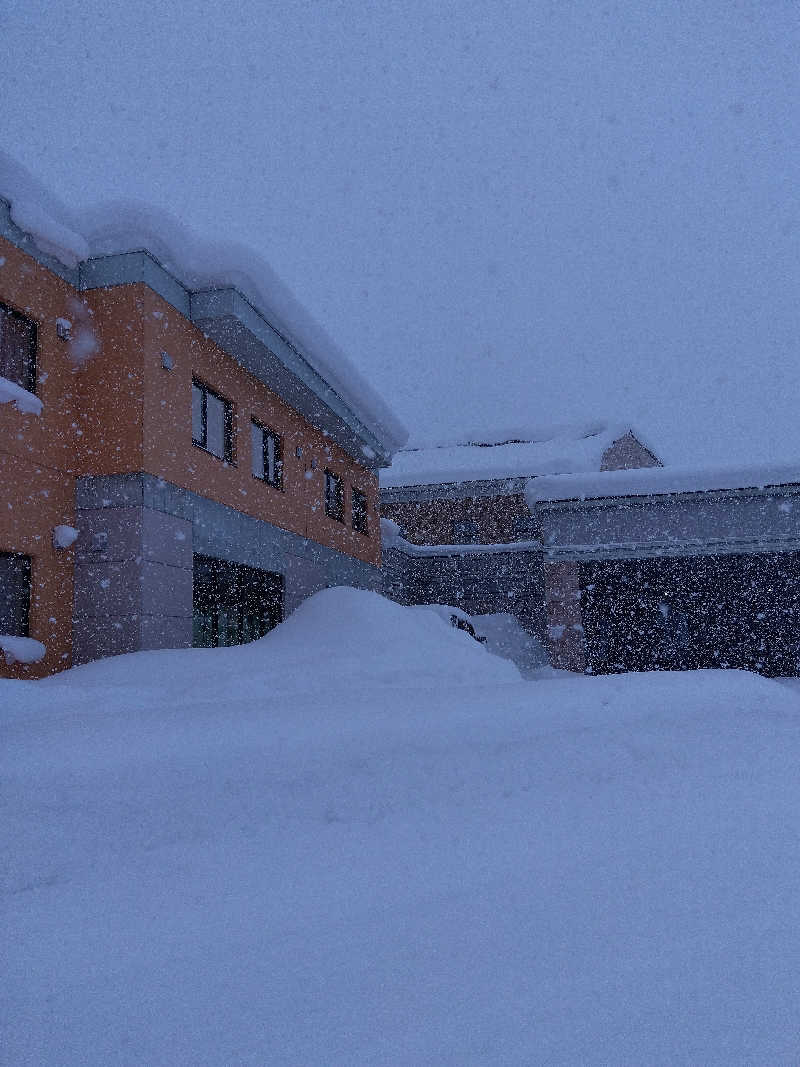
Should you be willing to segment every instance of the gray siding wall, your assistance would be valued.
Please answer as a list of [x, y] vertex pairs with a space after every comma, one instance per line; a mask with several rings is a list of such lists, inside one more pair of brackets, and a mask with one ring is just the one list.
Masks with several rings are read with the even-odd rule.
[[794, 489], [761, 491], [756, 490], [590, 501], [580, 503], [538, 504], [537, 514], [542, 524], [544, 542], [551, 558], [610, 558], [736, 551], [796, 550], [800, 545], [800, 498]]
[[81, 532], [76, 547], [76, 568], [73, 631], [75, 663], [135, 650], [191, 646], [192, 636], [192, 556], [198, 553], [282, 574], [285, 582], [284, 614], [289, 614], [306, 597], [323, 588], [343, 584], [377, 591], [383, 585], [380, 569], [149, 475], [138, 474], [79, 478], [77, 489], [77, 525]]
[[515, 616], [526, 630], [543, 640], [545, 626], [543, 557], [540, 551], [518, 551], [415, 556], [396, 549], [384, 550], [384, 593], [401, 604], [440, 603], [460, 608], [470, 614], [507, 613]]

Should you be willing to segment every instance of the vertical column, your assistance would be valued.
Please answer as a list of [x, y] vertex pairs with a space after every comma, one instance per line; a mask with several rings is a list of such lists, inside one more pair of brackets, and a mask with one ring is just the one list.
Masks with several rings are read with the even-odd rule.
[[81, 532], [76, 547], [73, 629], [74, 663], [82, 663], [105, 656], [146, 649], [190, 647], [192, 639], [192, 522], [140, 505], [141, 484], [138, 478], [110, 476], [104, 479], [80, 479], [76, 524]]
[[578, 561], [545, 563], [545, 601], [547, 620], [547, 642], [551, 663], [554, 668], [582, 672], [586, 669], [587, 662], [581, 606], [581, 597]]

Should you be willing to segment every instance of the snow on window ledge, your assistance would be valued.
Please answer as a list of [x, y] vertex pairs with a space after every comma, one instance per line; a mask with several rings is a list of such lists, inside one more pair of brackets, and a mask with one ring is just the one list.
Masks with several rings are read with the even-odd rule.
[[6, 664], [10, 666], [17, 662], [28, 664], [39, 662], [46, 655], [46, 646], [37, 640], [29, 638], [9, 635], [0, 635], [0, 649], [4, 653]]
[[42, 411], [42, 401], [32, 393], [24, 389], [15, 383], [5, 378], [0, 378], [0, 404], [13, 402], [19, 411], [26, 414], [40, 415]]
[[61, 524], [53, 527], [53, 543], [56, 548], [61, 549], [66, 549], [72, 546], [79, 536], [79, 530], [69, 525]]

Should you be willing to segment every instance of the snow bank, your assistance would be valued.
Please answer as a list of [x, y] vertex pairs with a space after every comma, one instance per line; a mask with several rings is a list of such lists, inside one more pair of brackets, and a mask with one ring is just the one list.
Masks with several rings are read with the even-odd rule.
[[0, 404], [12, 402], [21, 413], [40, 415], [43, 408], [42, 401], [32, 393], [7, 379], [0, 377]]
[[72, 267], [88, 257], [147, 249], [190, 290], [232, 286], [240, 290], [281, 334], [300, 351], [306, 360], [392, 452], [407, 441], [407, 430], [384, 401], [315, 320], [305, 310], [261, 255], [242, 244], [205, 242], [171, 214], [141, 201], [110, 202], [79, 212], [71, 212], [19, 164], [0, 151], [0, 196], [9, 199], [13, 221], [32, 236], [40, 248]]
[[[319, 604], [344, 607], [338, 590], [309, 611], [273, 667], [294, 663], [292, 678], [246, 670], [250, 656], [269, 658], [270, 638], [240, 655], [197, 650], [196, 684], [168, 684], [159, 692], [150, 676], [159, 656], [126, 658], [127, 685], [95, 685], [102, 668], [71, 671], [63, 681], [0, 683], [0, 870], [4, 905], [3, 974], [4, 1060], [16, 1067], [192, 1064], [321, 1067], [329, 1064], [793, 1064], [797, 1062], [797, 975], [800, 973], [800, 702], [792, 688], [739, 672], [574, 678], [477, 687], [470, 669], [462, 680], [439, 684], [431, 674], [385, 685], [370, 658], [333, 635]], [[390, 613], [366, 598], [349, 639], [369, 640], [368, 623], [448, 636], [490, 663], [495, 658], [430, 613]], [[347, 656], [346, 670], [332, 664], [325, 693], [307, 690], [306, 679], [324, 679], [327, 652]], [[206, 685], [215, 670], [224, 674], [224, 691]]]
[[477, 639], [482, 639], [487, 651], [515, 664], [524, 678], [540, 677], [549, 667], [549, 660], [546, 651], [539, 640], [524, 630], [515, 616], [505, 613], [470, 615], [456, 607], [438, 604], [414, 606], [415, 611], [432, 611], [451, 626], [453, 616], [465, 620], [473, 627]]
[[561, 428], [552, 436], [494, 444], [475, 443], [401, 450], [395, 455], [391, 467], [381, 472], [381, 487], [386, 488], [417, 485], [443, 484], [452, 482], [490, 480], [599, 470], [604, 453], [616, 441], [631, 430], [626, 425], [592, 424], [587, 427]]
[[44, 681], [45, 685], [128, 687], [135, 684], [159, 691], [159, 699], [170, 695], [177, 698], [189, 688], [201, 687], [206, 695], [214, 692], [224, 699], [234, 679], [260, 700], [265, 693], [295, 691], [300, 678], [304, 689], [319, 693], [346, 685], [420, 685], [443, 686], [454, 684], [492, 685], [520, 681], [515, 667], [488, 654], [482, 646], [432, 613], [420, 614], [412, 608], [402, 607], [376, 593], [344, 587], [323, 590], [307, 599], [279, 626], [262, 639], [243, 646], [210, 650], [192, 649], [134, 653], [91, 663]]
[[527, 484], [526, 494], [529, 505], [533, 507], [537, 502], [624, 496], [662, 495], [674, 493], [685, 493], [744, 488], [764, 488], [772, 486], [800, 484], [800, 463], [784, 465], [706, 469], [700, 467], [668, 467], [572, 474], [531, 479]]

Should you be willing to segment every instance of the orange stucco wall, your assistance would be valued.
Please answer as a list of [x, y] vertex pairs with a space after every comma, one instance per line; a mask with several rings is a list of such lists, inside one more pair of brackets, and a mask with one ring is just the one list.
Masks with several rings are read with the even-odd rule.
[[[12, 404], [0, 405], [0, 549], [32, 556], [32, 591], [30, 635], [48, 645], [46, 659], [36, 666], [7, 668], [0, 658], [0, 676], [35, 677], [70, 665], [74, 551], [52, 548], [52, 526], [75, 523], [75, 477], [88, 474], [149, 473], [374, 565], [381, 564], [377, 478], [258, 381], [147, 286], [139, 283], [80, 293], [9, 242], [0, 237], [0, 301], [16, 308], [38, 323], [37, 394], [45, 406], [41, 416], [21, 415]], [[198, 376], [234, 405], [234, 464], [226, 464], [191, 444], [191, 380]], [[250, 417], [284, 436], [284, 489], [279, 491], [251, 475]], [[60, 317], [92, 331], [98, 348], [84, 362], [75, 361], [71, 343], [57, 337], [56, 321]], [[324, 511], [324, 468], [337, 472], [345, 484], [345, 523], [329, 518]], [[351, 527], [351, 486], [367, 492], [369, 535], [358, 533]], [[167, 350], [175, 363], [173, 371], [163, 370], [160, 351]]]
[[32, 557], [32, 592], [30, 614], [30, 635], [47, 645], [46, 659], [38, 665], [6, 667], [0, 655], [0, 677], [33, 677], [69, 666], [71, 650], [71, 615], [73, 588], [73, 551], [53, 549], [52, 528], [59, 524], [74, 524], [74, 494], [79, 408], [76, 370], [66, 351], [66, 343], [56, 336], [56, 318], [73, 318], [71, 303], [76, 297], [73, 288], [0, 237], [0, 301], [19, 310], [38, 324], [37, 393], [45, 408], [41, 416], [22, 414], [10, 403], [0, 405], [0, 550], [23, 553]]
[[[136, 286], [142, 307], [144, 366], [144, 447], [143, 470], [293, 532], [375, 565], [380, 565], [377, 476], [359, 464], [245, 370], [148, 287]], [[234, 404], [234, 464], [227, 464], [191, 444], [191, 382], [194, 375]], [[250, 426], [251, 417], [275, 430], [283, 437], [284, 489], [276, 489], [252, 477]], [[345, 482], [345, 523], [330, 518], [324, 511], [324, 471], [327, 466]], [[369, 527], [368, 536], [351, 530], [350, 490], [353, 485], [367, 492]], [[173, 371], [163, 370], [160, 351], [167, 351], [173, 360]], [[299, 446], [303, 456], [295, 455]]]

